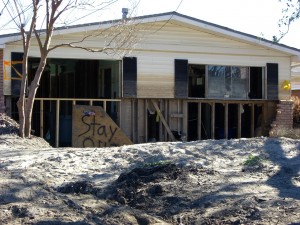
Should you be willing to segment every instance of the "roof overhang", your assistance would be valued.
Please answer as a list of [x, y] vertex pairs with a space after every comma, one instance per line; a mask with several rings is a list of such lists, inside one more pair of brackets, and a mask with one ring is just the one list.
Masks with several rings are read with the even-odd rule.
[[300, 50], [296, 48], [291, 47], [271, 41], [252, 35], [238, 31], [225, 27], [194, 18], [188, 16], [175, 13], [171, 20], [172, 21], [178, 22], [187, 25], [192, 26], [199, 29], [222, 36], [240, 41], [243, 41], [252, 44], [283, 52], [291, 55], [297, 57], [297, 61], [299, 61], [300, 63]]
[[[291, 47], [281, 44], [264, 39], [258, 37], [215, 24], [184, 15], [176, 12], [169, 12], [165, 13], [136, 17], [127, 20], [136, 24], [140, 24], [160, 22], [168, 22], [190, 27], [219, 35], [225, 37], [240, 41], [246, 42], [252, 44], [279, 51], [287, 54], [293, 57], [292, 60], [294, 62], [300, 62], [300, 50], [296, 48]], [[54, 35], [59, 35], [75, 33], [80, 32], [86, 32], [95, 30], [108, 28], [112, 26], [117, 23], [119, 23], [123, 20], [111, 20], [109, 21], [83, 24], [57, 28], [54, 32]], [[21, 40], [21, 34], [9, 34], [7, 35], [0, 35], [0, 45], [7, 43]]]

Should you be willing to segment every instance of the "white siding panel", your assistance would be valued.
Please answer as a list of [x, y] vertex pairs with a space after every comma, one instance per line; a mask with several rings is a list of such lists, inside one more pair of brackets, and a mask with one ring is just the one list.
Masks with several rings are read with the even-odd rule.
[[142, 49], [154, 49], [168, 51], [174, 51], [199, 52], [202, 48], [206, 51], [210, 53], [221, 53], [225, 51], [225, 53], [229, 53], [228, 50], [232, 50], [234, 54], [237, 49], [240, 49], [239, 54], [250, 55], [260, 55], [285, 56], [286, 54], [259, 46], [258, 45], [250, 44], [236, 40], [235, 40], [215, 35], [217, 34], [207, 33], [207, 31], [196, 30], [189, 28], [180, 26], [176, 26], [171, 24], [165, 25], [157, 25], [150, 28], [152, 29], [145, 34], [141, 44], [139, 47]]
[[175, 53], [171, 54], [152, 52], [144, 52], [136, 55], [138, 60], [138, 80], [137, 84], [138, 90], [138, 97], [149, 98], [163, 97], [168, 98], [174, 98], [174, 59], [187, 59], [190, 64], [219, 65], [249, 66], [265, 67], [267, 63], [279, 63], [279, 98], [284, 99], [288, 98], [289, 92], [282, 89], [281, 85], [284, 80], [290, 80], [290, 57], [280, 57], [242, 56], [228, 55], [188, 54], [183, 54]]
[[171, 57], [161, 57], [156, 54], [156, 55], [151, 56], [146, 55], [140, 56], [137, 57], [138, 61], [137, 72], [138, 70], [137, 83], [137, 96], [141, 98], [174, 98], [174, 66], [172, 66], [174, 63]]
[[[266, 63], [279, 63], [279, 89], [280, 99], [284, 99], [288, 97], [289, 93], [281, 89], [280, 84], [285, 80], [290, 80], [290, 55], [261, 46], [218, 35], [214, 33], [198, 29], [194, 29], [178, 25], [162, 23], [156, 23], [148, 25], [142, 25], [136, 29], [139, 34], [140, 40], [130, 55], [136, 56], [138, 61], [137, 94], [139, 98], [155, 98], [157, 97], [174, 98], [174, 59], [187, 59], [190, 64], [229, 65], [242, 66], [266, 66]], [[50, 53], [49, 57], [55, 58], [84, 59], [120, 59], [122, 56], [114, 55], [108, 55], [104, 53], [92, 53], [81, 49], [67, 48], [65, 47], [56, 49]], [[52, 45], [66, 42], [77, 41], [86, 35], [86, 33], [73, 33], [75, 34], [61, 35], [53, 37]], [[84, 47], [101, 48], [105, 45], [105, 39], [97, 37], [92, 37], [80, 45]], [[8, 45], [4, 55], [10, 55], [10, 51], [22, 51], [21, 42]], [[40, 57], [39, 50], [34, 41], [30, 52], [30, 56]]]
[[289, 60], [281, 60], [279, 64], [279, 99], [283, 100], [287, 100], [290, 99], [291, 93], [291, 91], [289, 90], [284, 90], [281, 86], [282, 84], [285, 80], [290, 81], [291, 81], [291, 77], [290, 62]]
[[[215, 54], [238, 55], [261, 56], [280, 56], [278, 57], [286, 56], [286, 54], [260, 46], [226, 38], [206, 31], [197, 30], [177, 25], [161, 23], [157, 23], [146, 26], [144, 25], [136, 30], [140, 33], [134, 50], [138, 52], [148, 51], [167, 52], [171, 53], [175, 52], [197, 54]], [[77, 49], [71, 49], [64, 47], [65, 48], [60, 48], [51, 53], [51, 57], [56, 57], [62, 54], [64, 58], [66, 54], [71, 55], [72, 58], [76, 58], [76, 53], [78, 53], [80, 57], [89, 56], [93, 58], [97, 58], [92, 53]], [[68, 43], [78, 41], [88, 34], [86, 33], [76, 33], [72, 34], [54, 36], [51, 45], [56, 45], [64, 43]], [[90, 37], [83, 42], [78, 44], [83, 47], [87, 47], [97, 49], [103, 48], [109, 40], [105, 39], [102, 35], [95, 37]], [[37, 47], [36, 41], [32, 40], [32, 45]], [[21, 42], [17, 43], [16, 42], [12, 45], [21, 45]]]
[[[97, 60], [98, 59], [102, 59], [115, 60], [120, 59], [120, 56], [116, 55], [111, 55], [104, 53], [101, 52], [97, 53], [93, 53], [80, 49], [69, 48], [61, 47], [63, 48], [58, 48], [54, 50], [49, 53], [48, 58], [55, 58], [76, 59], [93, 59]], [[32, 57], [40, 57], [40, 52], [37, 46], [31, 46], [29, 56]], [[9, 51], [14, 52], [22, 52], [23, 50], [21, 46], [15, 46], [11, 49], [9, 45]]]
[[[286, 54], [260, 46], [239, 41], [220, 36], [206, 31], [197, 30], [177, 25], [161, 23], [156, 23], [154, 24], [138, 26], [134, 32], [139, 33], [139, 37], [135, 47], [134, 47], [136, 51], [148, 51], [181, 52], [217, 54], [227, 54], [250, 55], [273, 56], [286, 56]], [[106, 35], [104, 31], [103, 35], [90, 37], [83, 42], [78, 44], [83, 47], [88, 47], [98, 49], [104, 47], [109, 40], [109, 39], [103, 37]], [[63, 43], [68, 43], [80, 40], [89, 34], [86, 33], [76, 33], [72, 34], [55, 36], [54, 35], [51, 46]], [[33, 40], [32, 44], [37, 46], [37, 43]]]

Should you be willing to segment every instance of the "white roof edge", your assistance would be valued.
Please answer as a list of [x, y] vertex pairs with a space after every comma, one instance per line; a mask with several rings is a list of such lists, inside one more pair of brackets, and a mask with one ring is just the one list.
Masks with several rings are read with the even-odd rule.
[[2, 38], [0, 34], [0, 47], [1, 45], [5, 46], [6, 43], [11, 42], [18, 41], [22, 40], [22, 38], [20, 34], [13, 34], [9, 35], [3, 35]]
[[253, 35], [248, 34], [233, 30], [229, 28], [224, 27], [214, 24], [206, 23], [202, 23], [205, 21], [195, 20], [194, 20], [190, 18], [183, 17], [179, 15], [175, 15], [172, 19], [175, 19], [184, 23], [186, 23], [194, 25], [200, 28], [212, 31], [229, 36], [235, 38], [249, 42], [254, 44], [263, 46], [280, 51], [288, 53], [292, 55], [298, 56], [299, 59], [300, 57], [300, 50], [298, 49], [292, 49], [292, 47], [287, 46], [260, 38]]
[[[245, 33], [215, 24], [195, 18], [191, 17], [175, 12], [164, 13], [137, 17], [133, 19], [135, 23], [163, 22], [164, 21], [176, 21], [188, 24], [204, 29], [218, 33], [230, 37], [251, 43], [257, 45], [266, 47], [271, 49], [280, 51], [291, 55], [295, 57], [295, 62], [300, 61], [300, 50], [292, 47], [260, 38], [256, 36]], [[97, 23], [92, 23], [77, 25], [75, 25], [68, 27], [59, 28], [54, 31], [54, 35], [66, 34], [74, 32], [83, 32], [101, 28], [106, 28], [111, 26], [114, 22], [118, 22], [122, 20], [112, 20], [110, 21], [105, 21]], [[9, 34], [7, 35], [0, 35], [0, 45], [10, 42], [17, 41], [21, 39], [20, 34]]]
[[[83, 32], [97, 29], [101, 28], [102, 29], [107, 28], [114, 24], [115, 23], [119, 22], [121, 20], [114, 20], [116, 21], [111, 20], [113, 21], [108, 21], [104, 23], [101, 23], [101, 22], [97, 24], [92, 23], [90, 24], [85, 24], [85, 26], [76, 26], [68, 28], [61, 29], [55, 30], [55, 34], [66, 34], [74, 32]], [[141, 17], [133, 18], [135, 24], [142, 23], [159, 22], [166, 21], [170, 19], [170, 15], [159, 15], [156, 17]]]

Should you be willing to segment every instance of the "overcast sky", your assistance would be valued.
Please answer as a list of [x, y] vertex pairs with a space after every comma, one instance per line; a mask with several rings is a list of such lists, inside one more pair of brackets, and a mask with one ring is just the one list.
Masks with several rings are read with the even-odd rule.
[[[121, 11], [123, 7], [131, 8], [132, 6], [131, 2], [139, 2], [138, 6], [134, 14], [138, 16], [175, 11], [179, 13], [217, 24], [246, 33], [272, 40], [272, 35], [279, 35], [278, 21], [281, 17], [282, 4], [277, 0], [119, 0], [116, 4], [112, 5], [103, 11], [96, 14], [89, 18], [88, 22], [105, 21], [105, 20], [121, 18]], [[292, 25], [289, 34], [279, 42], [292, 47], [300, 48], [300, 21], [299, 21]], [[4, 21], [8, 19], [8, 16], [3, 14], [0, 20], [0, 28]], [[0, 29], [0, 33], [7, 33], [5, 29]], [[4, 3], [1, 0], [0, 5]]]

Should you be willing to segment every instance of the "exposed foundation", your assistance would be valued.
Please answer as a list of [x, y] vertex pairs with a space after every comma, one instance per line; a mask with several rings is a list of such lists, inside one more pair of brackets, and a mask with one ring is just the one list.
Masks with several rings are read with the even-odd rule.
[[269, 131], [270, 125], [275, 116], [274, 114], [276, 105], [276, 102], [264, 101], [246, 101], [206, 100], [202, 99], [196, 100], [186, 99], [182, 100], [164, 99], [128, 99], [121, 102], [121, 127], [128, 136], [136, 143], [140, 143], [152, 141], [162, 141], [185, 140], [190, 141], [208, 139], [226, 139], [246, 137], [267, 136]]

